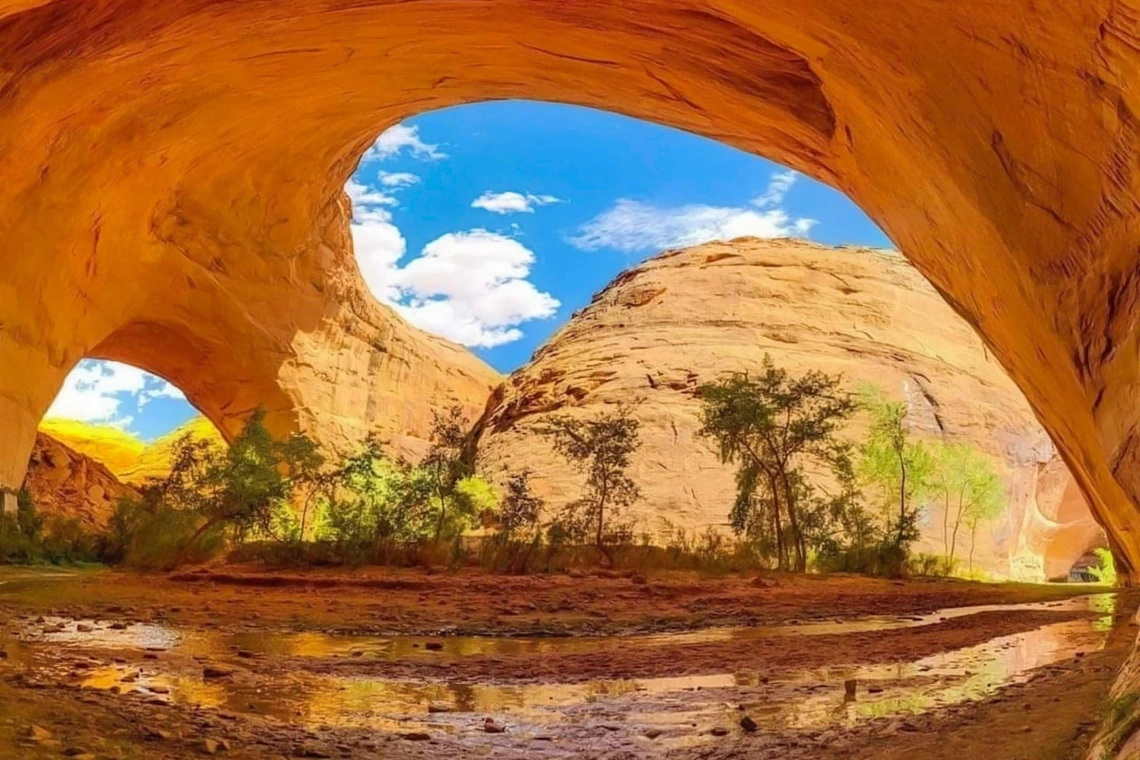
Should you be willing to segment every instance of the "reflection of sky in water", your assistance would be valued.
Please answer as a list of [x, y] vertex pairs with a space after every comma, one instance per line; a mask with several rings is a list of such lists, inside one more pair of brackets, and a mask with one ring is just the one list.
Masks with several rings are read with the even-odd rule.
[[[231, 634], [180, 631], [157, 624], [134, 623], [124, 631], [109, 630], [105, 621], [91, 633], [77, 634], [73, 620], [49, 617], [47, 624], [66, 623], [63, 632], [43, 634], [37, 626], [27, 628], [25, 639], [104, 647], [127, 646], [165, 648], [177, 647], [182, 653], [208, 655], [240, 649], [254, 653], [279, 656], [314, 657], [347, 656], [358, 652], [368, 657], [400, 662], [423, 657], [594, 653], [618, 646], [686, 645], [721, 641], [744, 647], [752, 640], [778, 635], [810, 636], [868, 632], [928, 626], [947, 620], [990, 611], [1092, 611], [1104, 614], [1109, 626], [1115, 598], [1112, 594], [1099, 594], [1054, 602], [950, 608], [919, 616], [872, 617], [845, 621], [829, 621], [787, 625], [707, 629], [698, 631], [626, 636], [529, 638], [485, 637], [348, 636], [308, 632], [255, 632]], [[429, 653], [426, 648], [428, 641], [442, 645], [442, 651]]]
[[[122, 684], [122, 676], [136, 671], [119, 666], [95, 671], [84, 684], [93, 688], [166, 686], [178, 702], [237, 711], [253, 711], [312, 726], [325, 724], [394, 730], [411, 726], [453, 727], [461, 714], [504, 714], [538, 725], [567, 721], [597, 705], [607, 706], [611, 714], [618, 705], [625, 721], [638, 725], [675, 726], [724, 724], [727, 702], [740, 702], [760, 725], [791, 728], [821, 728], [837, 724], [850, 725], [864, 719], [920, 712], [986, 696], [1002, 686], [1025, 680], [1033, 670], [1103, 647], [1105, 636], [1097, 620], [1061, 622], [903, 664], [822, 669], [786, 674], [763, 684], [755, 674], [715, 674], [706, 676], [604, 681], [569, 684], [461, 684], [438, 681], [400, 681], [294, 673], [268, 681], [203, 682], [199, 677], [157, 674], [141, 677], [136, 684]], [[859, 682], [856, 700], [846, 699], [842, 682], [851, 677]], [[455, 715], [428, 715], [428, 705], [446, 705]], [[291, 653], [305, 653], [305, 637], [292, 637]], [[871, 685], [882, 689], [874, 695], [866, 690]]]
[[[124, 630], [110, 630], [105, 620], [93, 632], [77, 633], [74, 620], [52, 619], [28, 627], [10, 648], [17, 660], [49, 662], [60, 668], [59, 650], [44, 649], [48, 644], [97, 649], [169, 648], [171, 657], [137, 666], [115, 665], [93, 669], [82, 682], [88, 688], [148, 691], [155, 687], [177, 702], [238, 712], [255, 712], [310, 726], [326, 724], [394, 730], [417, 726], [452, 730], [478, 715], [501, 714], [531, 726], [607, 718], [619, 713], [622, 724], [659, 727], [688, 735], [711, 726], [736, 723], [738, 702], [761, 726], [817, 729], [877, 717], [912, 713], [984, 697], [1004, 685], [1026, 679], [1033, 670], [1102, 647], [1116, 605], [1113, 594], [1101, 594], [1057, 602], [947, 609], [931, 615], [622, 637], [526, 639], [479, 637], [359, 637], [306, 633], [229, 633], [180, 631], [157, 624], [133, 624]], [[445, 681], [402, 681], [293, 672], [271, 678], [254, 676], [205, 682], [189, 656], [230, 656], [238, 649], [270, 656], [379, 658], [389, 660], [450, 657], [528, 655], [602, 651], [615, 645], [720, 642], [732, 647], [749, 647], [764, 636], [804, 636], [806, 647], [812, 635], [917, 627], [988, 610], [1089, 610], [1100, 614], [1095, 618], [1058, 623], [907, 663], [786, 673], [769, 681], [749, 673], [575, 683], [449, 683]], [[859, 680], [857, 699], [846, 699], [842, 682], [850, 677]], [[65, 631], [44, 634], [43, 627], [64, 622]], [[427, 652], [427, 641], [441, 642], [443, 652]], [[451, 713], [429, 714], [428, 706], [446, 706]]]

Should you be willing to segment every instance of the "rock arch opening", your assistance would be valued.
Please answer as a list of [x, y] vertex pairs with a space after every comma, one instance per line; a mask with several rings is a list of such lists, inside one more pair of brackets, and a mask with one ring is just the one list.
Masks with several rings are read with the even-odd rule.
[[[549, 103], [501, 101], [459, 106], [407, 120], [380, 135], [348, 183], [356, 259], [370, 291], [419, 327], [464, 344], [510, 377], [493, 394], [477, 427], [473, 451], [500, 487], [511, 470], [530, 469], [555, 509], [579, 492], [574, 473], [532, 429], [547, 415], [568, 410], [583, 416], [608, 406], [653, 398], [638, 414], [651, 441], [636, 463], [645, 494], [637, 515], [638, 528], [657, 537], [661, 523], [696, 534], [708, 528], [725, 530], [734, 487], [730, 469], [717, 462], [710, 443], [697, 440], [695, 386], [727, 371], [758, 371], [765, 353], [793, 370], [819, 368], [845, 374], [852, 390], [861, 380], [886, 383], [888, 392], [906, 400], [915, 432], [934, 441], [966, 441], [998, 464], [1009, 507], [974, 540], [968, 540], [970, 564], [995, 577], [1040, 580], [1058, 575], [1101, 535], [1086, 503], [1034, 414], [980, 339], [919, 273], [890, 251], [830, 249], [798, 240], [761, 241], [812, 234], [833, 242], [891, 245], [884, 234], [846, 197], [789, 169], [716, 142], [609, 112]], [[928, 498], [920, 550], [943, 555], [941, 504]], [[598, 273], [593, 281], [566, 283], [566, 269], [543, 272], [544, 263], [577, 257], [576, 269]], [[514, 299], [503, 313], [483, 308], [510, 288]], [[662, 157], [690, 156], [688, 165]]]
[[[844, 190], [863, 207], [984, 338], [1030, 399], [1123, 557], [1140, 558], [1135, 496], [1140, 495], [1140, 413], [1132, 402], [1139, 379], [1132, 312], [1137, 225], [1128, 202], [1139, 180], [1126, 170], [1135, 147], [1132, 49], [1117, 4], [1021, 8], [887, 3], [860, 14], [829, 0], [752, 5], [646, 2], [632, 14], [626, 5], [551, 2], [315, 4], [292, 0], [283, 5], [175, 3], [17, 3], [0, 10], [4, 95], [0, 240], [4, 241], [0, 359], [0, 417], [6, 426], [0, 478], [8, 490], [21, 480], [37, 422], [71, 364], [125, 324], [163, 321], [176, 312], [199, 325], [223, 325], [261, 355], [276, 355], [273, 376], [293, 373], [302, 389], [319, 370], [298, 359], [313, 341], [332, 341], [341, 355], [335, 369], [354, 390], [336, 396], [342, 421], [329, 437], [347, 433], [352, 416], [376, 408], [415, 420], [422, 410], [357, 378], [385, 362], [409, 378], [450, 350], [411, 339], [362, 301], [357, 277], [342, 275], [345, 210], [337, 203], [344, 183], [380, 128], [423, 110], [493, 97], [524, 97], [607, 108], [701, 133], [775, 159]], [[463, 366], [426, 395], [495, 382], [479, 368]], [[1058, 46], [1052, 30], [1064, 28], [1077, 43]], [[1046, 64], [1033, 57], [1036, 50], [1054, 51]]]

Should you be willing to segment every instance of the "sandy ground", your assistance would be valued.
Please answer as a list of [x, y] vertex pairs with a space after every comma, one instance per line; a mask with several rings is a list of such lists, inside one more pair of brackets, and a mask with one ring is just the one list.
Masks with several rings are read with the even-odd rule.
[[[217, 754], [236, 758], [573, 757], [794, 758], [959, 758], [970, 751], [992, 760], [1076, 758], [1104, 709], [1114, 673], [1134, 643], [1134, 597], [1070, 598], [1090, 588], [786, 576], [702, 578], [694, 575], [620, 576], [609, 574], [523, 578], [414, 571], [283, 575], [231, 568], [170, 577], [101, 572], [54, 579], [40, 573], [0, 574], [0, 757], [187, 758]], [[979, 604], [999, 608], [947, 611]]]

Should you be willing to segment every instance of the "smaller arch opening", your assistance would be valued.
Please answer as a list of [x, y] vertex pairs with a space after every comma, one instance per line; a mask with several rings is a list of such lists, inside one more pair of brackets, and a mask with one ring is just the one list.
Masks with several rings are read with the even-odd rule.
[[32, 498], [39, 516], [45, 523], [57, 518], [76, 518], [86, 530], [104, 532], [120, 499], [136, 497], [140, 488], [152, 479], [162, 478], [169, 472], [174, 443], [185, 436], [223, 446], [226, 441], [216, 427], [189, 402], [182, 390], [166, 379], [129, 364], [85, 358], [72, 371], [40, 424], [24, 487]]

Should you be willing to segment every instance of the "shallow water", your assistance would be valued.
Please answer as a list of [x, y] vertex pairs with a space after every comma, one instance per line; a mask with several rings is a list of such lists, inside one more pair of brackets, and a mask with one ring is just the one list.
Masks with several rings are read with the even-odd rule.
[[[360, 637], [305, 633], [222, 633], [180, 630], [156, 623], [136, 623], [115, 631], [107, 621], [73, 621], [46, 617], [42, 623], [24, 623], [8, 646], [11, 659], [88, 688], [130, 692], [183, 704], [268, 715], [295, 723], [394, 730], [414, 728], [453, 731], [469, 728], [474, 716], [500, 715], [518, 731], [538, 736], [551, 724], [605, 723], [615, 732], [662, 731], [664, 740], [688, 741], [718, 726], [731, 727], [746, 713], [762, 726], [808, 728], [848, 725], [870, 718], [911, 714], [982, 698], [1007, 685], [1025, 680], [1036, 670], [1100, 648], [1111, 625], [1115, 597], [1108, 593], [1057, 602], [958, 608], [917, 616], [633, 636], [530, 639], [479, 637]], [[1041, 610], [1096, 612], [1099, 616], [1057, 623], [902, 664], [790, 672], [769, 678], [760, 673], [738, 672], [685, 677], [600, 680], [581, 683], [473, 683], [442, 680], [405, 680], [296, 672], [271, 677], [244, 672], [231, 679], [203, 680], [200, 660], [241, 654], [248, 658], [303, 657], [353, 657], [406, 661], [441, 657], [536, 655], [603, 651], [618, 644], [652, 646], [677, 643], [724, 642], [726, 647], [747, 647], [761, 637], [778, 636], [810, 636], [919, 627], [983, 612]], [[166, 651], [161, 660], [113, 664], [107, 655], [147, 649]], [[843, 682], [855, 679], [855, 696], [848, 695]], [[426, 651], [428, 641], [442, 646], [442, 651]], [[79, 632], [80, 623], [94, 630]]]
[[[228, 633], [183, 630], [161, 623], [132, 622], [124, 630], [111, 629], [112, 620], [76, 620], [45, 615], [42, 622], [27, 625], [18, 633], [21, 639], [87, 647], [173, 649], [192, 655], [220, 655], [239, 650], [257, 655], [301, 657], [361, 656], [396, 661], [441, 655], [455, 657], [593, 653], [620, 646], [645, 647], [723, 642], [727, 645], [746, 646], [751, 641], [772, 636], [806, 636], [872, 632], [924, 627], [979, 613], [1023, 611], [1093, 612], [1111, 617], [1115, 596], [1110, 592], [1049, 602], [945, 608], [922, 616], [883, 616], [750, 627], [728, 627], [640, 635], [541, 637], [443, 636], [363, 636], [302, 632], [265, 631]], [[442, 648], [428, 655], [428, 644]], [[86, 625], [93, 630], [80, 632], [76, 625]], [[57, 625], [64, 625], [64, 630], [50, 630]]]

